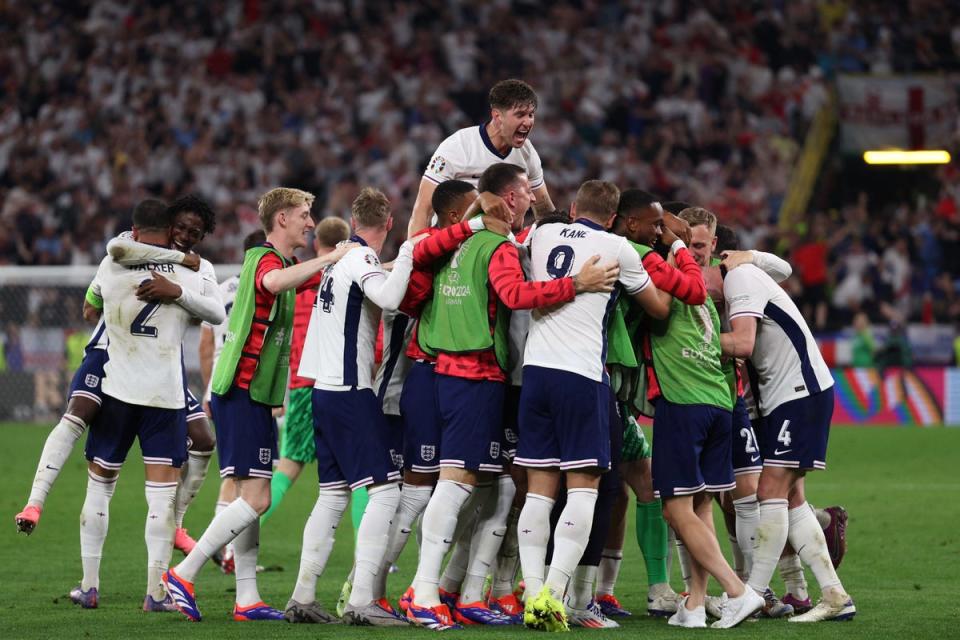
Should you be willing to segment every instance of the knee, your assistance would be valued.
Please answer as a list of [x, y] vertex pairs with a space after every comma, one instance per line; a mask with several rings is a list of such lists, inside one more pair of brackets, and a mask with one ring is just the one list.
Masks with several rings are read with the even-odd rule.
[[190, 443], [190, 450], [198, 452], [211, 452], [215, 449], [216, 440], [212, 430], [205, 419], [201, 420], [194, 420], [188, 423], [188, 432]]

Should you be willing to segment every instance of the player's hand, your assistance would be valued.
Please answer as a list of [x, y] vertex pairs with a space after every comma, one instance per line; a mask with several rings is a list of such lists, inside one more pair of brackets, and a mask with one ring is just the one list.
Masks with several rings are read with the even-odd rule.
[[676, 240], [679, 239], [678, 235], [671, 229], [665, 225], [661, 225], [661, 234], [658, 239], [658, 241], [667, 247], [671, 247]]
[[338, 244], [334, 250], [324, 255], [324, 257], [328, 259], [330, 264], [337, 262], [349, 251], [360, 246], [360, 244], [355, 242], [343, 242]]
[[484, 192], [478, 196], [479, 207], [486, 216], [500, 219], [509, 225], [512, 225], [513, 219], [513, 213], [500, 196], [489, 192]]
[[722, 253], [722, 260], [721, 264], [725, 267], [727, 271], [735, 268], [743, 264], [749, 264], [753, 262], [753, 253], [750, 251], [742, 251], [730, 250]]
[[84, 301], [83, 305], [82, 314], [85, 321], [90, 324], [96, 324], [99, 320], [102, 314], [102, 311], [91, 305], [88, 302]]
[[154, 303], [170, 303], [181, 297], [182, 291], [180, 286], [154, 271], [155, 272], [151, 272], [152, 279], [142, 281], [137, 289], [136, 293], [138, 300]]
[[285, 414], [285, 409], [284, 405], [279, 407], [273, 407], [271, 411], [272, 417], [277, 418], [283, 417]]
[[199, 271], [200, 265], [200, 256], [195, 253], [187, 253], [181, 263], [181, 265], [190, 269], [194, 271]]
[[592, 292], [611, 292], [616, 283], [619, 273], [619, 266], [615, 263], [604, 265], [599, 265], [600, 255], [593, 255], [583, 266], [580, 271], [574, 278], [574, 285], [577, 293]]
[[686, 245], [690, 245], [692, 237], [692, 233], [691, 228], [688, 222], [679, 218], [673, 214], [665, 211], [663, 214], [663, 234], [662, 238], [664, 243], [671, 244], [673, 242], [667, 243], [667, 236], [668, 232], [672, 232], [676, 237], [682, 240]]
[[511, 224], [493, 216], [489, 215], [483, 215], [483, 221], [485, 229], [494, 233], [505, 237], [509, 235], [511, 231]]

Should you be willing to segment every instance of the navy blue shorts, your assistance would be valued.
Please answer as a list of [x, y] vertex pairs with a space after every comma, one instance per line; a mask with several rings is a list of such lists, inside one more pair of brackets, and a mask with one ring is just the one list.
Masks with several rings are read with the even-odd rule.
[[437, 405], [436, 386], [436, 378], [433, 364], [417, 361], [412, 364], [403, 385], [400, 398], [400, 410], [403, 417], [403, 454], [404, 468], [421, 473], [439, 473], [440, 446], [442, 426]]
[[589, 468], [610, 469], [610, 391], [609, 386], [574, 373], [536, 366], [524, 366], [523, 381], [520, 403], [519, 420], [522, 436], [519, 443], [515, 464], [535, 468], [559, 467], [562, 471]]
[[319, 482], [321, 488], [328, 489], [350, 488], [351, 490], [370, 485], [400, 480], [401, 476], [390, 454], [390, 428], [382, 412], [380, 404], [372, 389], [337, 391], [324, 390], [315, 388], [312, 393], [313, 419]]
[[508, 384], [505, 390], [503, 417], [503, 436], [501, 442], [501, 453], [507, 462], [512, 461], [516, 455], [519, 438], [519, 415], [520, 399], [522, 387]]
[[71, 381], [68, 398], [80, 397], [88, 399], [102, 406], [104, 395], [101, 389], [101, 385], [104, 374], [104, 365], [109, 359], [107, 351], [103, 349], [88, 349], [85, 354]]
[[273, 417], [271, 407], [252, 400], [247, 389], [232, 386], [226, 395], [211, 394], [211, 407], [215, 427], [221, 478], [231, 476], [241, 478], [249, 477], [272, 478], [274, 461], [279, 459], [277, 422]]
[[732, 421], [732, 462], [735, 475], [761, 473], [763, 463], [758, 442], [743, 397], [738, 397], [733, 410]]
[[395, 468], [400, 472], [404, 467], [403, 444], [403, 418], [399, 415], [390, 415], [385, 415], [388, 426], [388, 438], [389, 454]]
[[813, 395], [783, 403], [764, 418], [763, 434], [760, 439], [764, 465], [809, 470], [826, 468], [826, 456], [829, 433], [834, 407], [834, 390], [830, 388]]
[[735, 485], [732, 466], [731, 437], [732, 412], [710, 405], [684, 405], [672, 403], [662, 397], [656, 400], [653, 424], [653, 443], [652, 472], [655, 497], [662, 498], [691, 495], [703, 491], [720, 492], [733, 489]]
[[486, 380], [473, 380], [440, 374], [436, 374], [437, 401], [443, 426], [440, 449], [440, 466], [466, 469], [476, 471], [503, 472], [503, 459], [501, 455], [502, 425], [505, 383]]
[[120, 470], [135, 439], [139, 440], [144, 463], [170, 466], [180, 468], [187, 456], [187, 430], [184, 409], [157, 408], [131, 404], [103, 394], [101, 407], [89, 430], [85, 450], [86, 458], [106, 469]]

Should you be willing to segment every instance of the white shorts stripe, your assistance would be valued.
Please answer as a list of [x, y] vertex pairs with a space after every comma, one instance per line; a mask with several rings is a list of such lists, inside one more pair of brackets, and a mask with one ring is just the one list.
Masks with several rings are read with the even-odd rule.
[[514, 458], [514, 463], [521, 466], [541, 468], [550, 467], [560, 467], [560, 458], [540, 459], [523, 458], [518, 456]]
[[373, 484], [373, 476], [368, 476], [364, 478], [353, 483], [349, 483], [349, 488], [352, 490], [371, 484]]
[[189, 414], [186, 418], [187, 422], [199, 420], [206, 419], [206, 414], [202, 411], [197, 412]]
[[329, 490], [336, 489], [348, 489], [349, 485], [344, 481], [335, 481], [333, 482], [323, 483], [319, 483], [319, 487], [321, 490], [325, 489]]
[[234, 471], [235, 467], [231, 466], [221, 469], [220, 474], [221, 478], [223, 478], [234, 475]]
[[734, 469], [734, 476], [752, 474], [759, 474], [762, 470], [762, 466], [753, 466], [736, 469]]
[[562, 470], [581, 468], [599, 467], [598, 459], [584, 459], [582, 460], [562, 462], [559, 465]]
[[429, 467], [417, 465], [411, 465], [410, 470], [421, 473], [432, 473], [439, 472], [440, 466], [438, 465]]
[[764, 460], [764, 466], [778, 467], [783, 468], [799, 468], [800, 464], [799, 461], [793, 460]]
[[265, 478], [269, 479], [272, 478], [273, 472], [269, 471], [254, 469], [248, 469], [248, 476], [251, 477]]
[[87, 398], [93, 401], [98, 405], [102, 405], [102, 399], [98, 396], [94, 394], [84, 391], [80, 390], [76, 390], [71, 394], [71, 398], [79, 396]]
[[114, 463], [108, 462], [98, 457], [94, 457], [93, 462], [106, 469], [118, 470], [122, 467], [123, 463]]
[[148, 457], [144, 456], [143, 459], [144, 464], [155, 465], [164, 465], [171, 466], [173, 461], [172, 458], [158, 457]]
[[736, 487], [736, 482], [720, 485], [705, 485], [705, 490], [709, 492], [721, 492], [731, 490]]

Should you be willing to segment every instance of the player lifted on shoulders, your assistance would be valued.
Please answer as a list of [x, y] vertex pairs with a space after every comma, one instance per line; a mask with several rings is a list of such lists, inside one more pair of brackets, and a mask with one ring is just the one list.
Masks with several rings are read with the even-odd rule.
[[[490, 119], [483, 124], [458, 130], [442, 142], [434, 153], [422, 178], [408, 229], [410, 238], [430, 225], [432, 195], [437, 185], [448, 180], [464, 180], [476, 186], [481, 175], [493, 163], [507, 163], [519, 166], [526, 172], [534, 198], [532, 205], [536, 211], [550, 212], [554, 209], [544, 180], [541, 160], [529, 138], [534, 126], [538, 98], [531, 86], [521, 80], [509, 79], [496, 83], [489, 92]], [[507, 213], [499, 202], [497, 212], [487, 205], [486, 212], [505, 219]]]
[[314, 226], [309, 213], [315, 196], [297, 189], [279, 188], [267, 192], [259, 201], [259, 217], [267, 236], [267, 244], [247, 250], [223, 351], [214, 372], [212, 406], [220, 452], [221, 476], [235, 476], [240, 496], [214, 518], [192, 552], [181, 563], [164, 574], [163, 581], [180, 611], [194, 622], [202, 618], [195, 599], [193, 582], [205, 562], [230, 541], [234, 539], [237, 584], [234, 620], [283, 620], [283, 613], [262, 603], [256, 583], [256, 565], [259, 543], [259, 516], [270, 506], [270, 482], [273, 460], [277, 458], [277, 432], [271, 409], [283, 404], [287, 380], [295, 291], [317, 285], [320, 269], [339, 259], [348, 247], [295, 265], [294, 251], [306, 245], [306, 235]]

